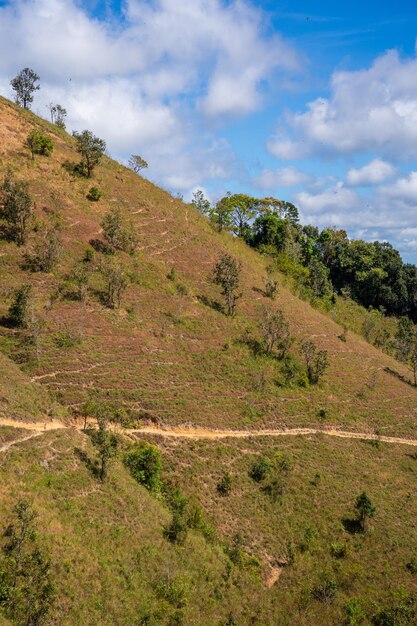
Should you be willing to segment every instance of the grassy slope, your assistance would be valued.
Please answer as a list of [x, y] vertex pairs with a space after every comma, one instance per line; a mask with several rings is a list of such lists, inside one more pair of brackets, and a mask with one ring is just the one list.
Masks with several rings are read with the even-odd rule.
[[[63, 214], [65, 253], [57, 270], [50, 274], [31, 274], [22, 270], [22, 251], [13, 244], [0, 242], [0, 316], [6, 315], [10, 288], [28, 281], [34, 285], [37, 307], [45, 321], [39, 360], [24, 360], [20, 369], [3, 356], [0, 369], [3, 413], [18, 418], [43, 416], [57, 400], [75, 410], [91, 388], [127, 403], [140, 415], [151, 415], [169, 424], [189, 422], [206, 426], [340, 425], [359, 430], [380, 429], [384, 434], [415, 435], [416, 391], [383, 371], [386, 366], [402, 371], [400, 365], [350, 332], [346, 343], [339, 341], [340, 326], [292, 295], [282, 284], [275, 305], [284, 307], [296, 338], [313, 337], [319, 346], [329, 351], [331, 366], [321, 387], [295, 390], [276, 386], [277, 369], [274, 360], [254, 356], [239, 339], [256, 331], [256, 316], [263, 305], [271, 303], [260, 294], [265, 278], [265, 260], [233, 237], [214, 233], [204, 218], [150, 183], [106, 158], [93, 180], [104, 192], [99, 203], [89, 203], [85, 197], [92, 182], [69, 177], [61, 162], [77, 160], [70, 137], [0, 99], [0, 177], [10, 164], [18, 177], [29, 180], [39, 221], [52, 209]], [[404, 566], [417, 549], [413, 538], [416, 512], [413, 499], [416, 465], [405, 449], [385, 445], [379, 450], [365, 443], [315, 439], [277, 442], [295, 462], [282, 502], [271, 502], [246, 475], [254, 453], [274, 454], [274, 441], [258, 440], [230, 444], [159, 442], [165, 453], [166, 474], [175, 477], [187, 494], [199, 498], [223, 541], [230, 542], [236, 530], [242, 533], [247, 550], [261, 560], [261, 567], [233, 571], [232, 581], [225, 582], [226, 558], [218, 546], [207, 543], [199, 533], [190, 533], [185, 548], [173, 548], [161, 535], [170, 513], [132, 481], [118, 461], [112, 471], [110, 482], [102, 487], [89, 473], [75, 448], [92, 454], [87, 437], [68, 431], [53, 433], [13, 448], [0, 458], [1, 485], [0, 518], [4, 522], [17, 497], [29, 496], [40, 513], [42, 536], [52, 551], [58, 588], [57, 624], [137, 624], [141, 610], [165, 605], [164, 624], [175, 609], [156, 596], [157, 584], [167, 576], [177, 577], [188, 591], [184, 624], [220, 624], [231, 610], [240, 624], [342, 624], [343, 607], [349, 596], [368, 596], [368, 602], [386, 603], [400, 582], [411, 591], [417, 585]], [[63, 299], [50, 304], [50, 297], [76, 258], [82, 255], [90, 239], [99, 236], [101, 218], [111, 206], [120, 206], [136, 223], [140, 241], [137, 257], [140, 282], [128, 288], [120, 311], [109, 311], [93, 296], [86, 305]], [[227, 250], [243, 261], [243, 294], [237, 319], [229, 319], [201, 302], [198, 296], [219, 299], [218, 291], [207, 279], [217, 255]], [[342, 529], [341, 518], [350, 513], [355, 496], [366, 488], [379, 509], [366, 536], [351, 536]], [[22, 143], [30, 128], [39, 125], [54, 135], [55, 151], [50, 159], [38, 157], [33, 165]], [[307, 591], [316, 583], [323, 568], [333, 571], [340, 587], [334, 601], [324, 605], [308, 598]], [[293, 566], [284, 568], [278, 583], [269, 591], [261, 583], [269, 567], [285, 560], [288, 541], [293, 542], [297, 555]], [[65, 350], [57, 347], [54, 337], [65, 326], [79, 328], [84, 338], [81, 345]], [[10, 329], [2, 327], [0, 339], [3, 352], [22, 362], [22, 347]], [[216, 494], [215, 483], [229, 469], [235, 479], [232, 494], [224, 499]], [[339, 561], [331, 558], [329, 546], [335, 540], [349, 543], [349, 557]], [[316, 537], [309, 551], [300, 554], [298, 547], [308, 526], [315, 528]], [[178, 273], [177, 284], [165, 277], [173, 265]], [[318, 472], [322, 477], [317, 489], [309, 483]], [[317, 416], [322, 407], [327, 412], [324, 419]], [[176, 286], [186, 285], [185, 296]]]
[[[11, 165], [17, 176], [29, 180], [39, 221], [53, 209], [62, 215], [64, 230], [64, 256], [57, 270], [50, 274], [30, 274], [21, 269], [22, 251], [13, 244], [0, 242], [3, 314], [7, 312], [7, 294], [12, 286], [29, 280], [34, 285], [39, 309], [48, 307], [39, 363], [29, 362], [24, 367], [31, 376], [53, 374], [40, 379], [66, 404], [76, 407], [86, 398], [86, 389], [111, 390], [140, 414], [149, 413], [168, 423], [181, 423], [189, 420], [204, 425], [295, 425], [316, 423], [319, 409], [324, 408], [331, 419], [349, 427], [385, 429], [389, 432], [412, 433], [417, 392], [384, 372], [385, 366], [401, 370], [401, 366], [350, 332], [346, 344], [339, 340], [340, 326], [298, 299], [282, 285], [276, 303], [288, 314], [295, 338], [312, 337], [320, 347], [329, 350], [331, 366], [324, 384], [319, 388], [293, 390], [276, 386], [277, 373], [274, 362], [253, 356], [247, 346], [238, 341], [249, 331], [256, 335], [256, 318], [262, 306], [271, 304], [260, 292], [265, 280], [265, 260], [241, 242], [227, 235], [214, 233], [205, 219], [188, 206], [108, 158], [98, 169], [94, 181], [103, 191], [103, 200], [93, 204], [85, 198], [92, 181], [72, 178], [61, 165], [66, 160], [77, 161], [71, 138], [30, 114], [19, 110], [1, 99], [0, 171]], [[111, 206], [120, 206], [136, 225], [140, 242], [136, 260], [126, 258], [126, 263], [139, 268], [139, 285], [133, 284], [125, 294], [121, 311], [108, 311], [93, 297], [86, 306], [66, 300], [57, 301], [50, 308], [50, 298], [75, 260], [81, 256], [91, 238], [99, 236], [101, 219]], [[243, 263], [242, 292], [238, 318], [232, 320], [202, 303], [198, 298], [219, 299], [219, 291], [209, 282], [209, 274], [216, 259], [224, 250], [233, 253]], [[52, 134], [56, 147], [51, 158], [38, 157], [33, 164], [23, 146], [26, 133], [39, 124]], [[85, 338], [81, 346], [64, 351], [53, 343], [54, 333], [66, 325], [80, 330]], [[176, 285], [165, 277], [173, 265], [179, 274]], [[13, 351], [5, 328], [2, 341], [6, 350]], [[187, 296], [178, 292], [177, 284], [187, 287]], [[264, 384], [257, 384], [262, 372]]]

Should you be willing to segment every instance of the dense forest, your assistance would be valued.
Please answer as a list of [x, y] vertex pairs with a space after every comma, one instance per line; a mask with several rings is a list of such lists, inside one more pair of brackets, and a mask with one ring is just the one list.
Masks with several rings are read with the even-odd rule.
[[201, 212], [207, 215], [219, 230], [227, 230], [244, 239], [248, 244], [273, 258], [280, 269], [290, 274], [312, 291], [314, 297], [330, 296], [338, 294], [348, 295], [363, 306], [373, 308], [388, 315], [407, 316], [417, 322], [417, 268], [414, 264], [404, 263], [398, 251], [388, 242], [368, 242], [348, 238], [347, 231], [327, 228], [320, 231], [316, 226], [300, 224], [298, 208], [289, 202], [273, 198], [258, 199], [242, 194], [228, 194], [212, 206], [201, 192], [195, 192], [192, 204]]

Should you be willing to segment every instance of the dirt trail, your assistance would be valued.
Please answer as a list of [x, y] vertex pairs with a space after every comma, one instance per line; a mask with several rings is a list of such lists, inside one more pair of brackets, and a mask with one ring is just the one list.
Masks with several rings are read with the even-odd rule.
[[[412, 446], [417, 447], [417, 439], [410, 439], [398, 437], [332, 429], [308, 428], [274, 429], [247, 430], [209, 429], [198, 427], [181, 427], [163, 428], [152, 426], [145, 426], [139, 429], [120, 429], [119, 432], [127, 434], [146, 434], [169, 438], [179, 438], [195, 440], [217, 440], [229, 438], [245, 439], [255, 437], [307, 436], [320, 434], [332, 437], [361, 440], [376, 440], [387, 443]], [[18, 422], [12, 419], [0, 418], [0, 425], [14, 428], [35, 431], [34, 434], [9, 442], [0, 448], [0, 452], [6, 450], [16, 443], [41, 435], [48, 431], [74, 428], [82, 431], [82, 422], [68, 424], [59, 421], [35, 422]]]

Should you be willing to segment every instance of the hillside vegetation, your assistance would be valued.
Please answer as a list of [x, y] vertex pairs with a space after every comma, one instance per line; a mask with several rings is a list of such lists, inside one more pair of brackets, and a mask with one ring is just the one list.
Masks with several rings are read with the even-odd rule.
[[[88, 179], [77, 171], [76, 137], [0, 98], [0, 180], [24, 181], [33, 204], [26, 240], [22, 246], [4, 231], [0, 243], [0, 445], [21, 437], [22, 441], [0, 452], [0, 521], [6, 530], [18, 500], [26, 499], [35, 512], [39, 548], [49, 556], [54, 591], [51, 609], [37, 622], [27, 622], [2, 599], [2, 566], [7, 571], [8, 540], [4, 537], [0, 568], [0, 606], [14, 624], [123, 625], [157, 624], [206, 626], [264, 624], [416, 624], [417, 615], [415, 475], [417, 464], [413, 448], [374, 441], [259, 437], [218, 442], [163, 438], [163, 428], [192, 425], [207, 429], [328, 428], [416, 439], [417, 390], [410, 382], [410, 369], [342, 325], [358, 329], [367, 312], [345, 296], [314, 307], [293, 294], [289, 280], [275, 267], [276, 297], [267, 297], [270, 259], [227, 232], [216, 232], [205, 215], [106, 156]], [[213, 280], [214, 266], [227, 253], [241, 266], [235, 315], [226, 315], [221, 288]], [[265, 343], [265, 321], [276, 315], [290, 325], [285, 354]], [[127, 459], [130, 452], [142, 451], [152, 439], [156, 446], [150, 454], [155, 480], [152, 487]], [[307, 341], [329, 361], [317, 381], [310, 377], [304, 360]], [[365, 491], [376, 508], [365, 531], [359, 525], [355, 501]], [[32, 154], [26, 139], [33, 131], [46, 135], [54, 146], [47, 154]], [[106, 430], [81, 430], [85, 419], [116, 423], [118, 446]], [[19, 294], [26, 299], [26, 318], [20, 326], [12, 316]], [[40, 430], [55, 420], [61, 427], [24, 440], [37, 420]], [[108, 478], [100, 481], [99, 454], [108, 454]], [[123, 239], [108, 236], [114, 219], [123, 223]], [[151, 423], [162, 428], [159, 436], [140, 434], [141, 426]], [[45, 249], [54, 251], [54, 262], [48, 265]]]

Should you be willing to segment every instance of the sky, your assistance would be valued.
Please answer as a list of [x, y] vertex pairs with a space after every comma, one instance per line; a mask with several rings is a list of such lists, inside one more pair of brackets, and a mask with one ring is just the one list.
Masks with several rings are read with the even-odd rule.
[[415, 0], [387, 0], [341, 3], [327, 1], [217, 0], [0, 0], [0, 94], [13, 99], [10, 81], [23, 67], [31, 67], [41, 77], [41, 89], [35, 95], [32, 111], [47, 118], [49, 102], [58, 103], [68, 110], [68, 131], [88, 129], [107, 141], [109, 155], [126, 164], [131, 154], [139, 154], [150, 164], [144, 175], [172, 193], [180, 193], [188, 202], [196, 189], [202, 189], [213, 203], [228, 191], [287, 199], [298, 206], [303, 223], [346, 229], [350, 237], [368, 240], [387, 240], [399, 250], [406, 261], [417, 263], [417, 6]]

